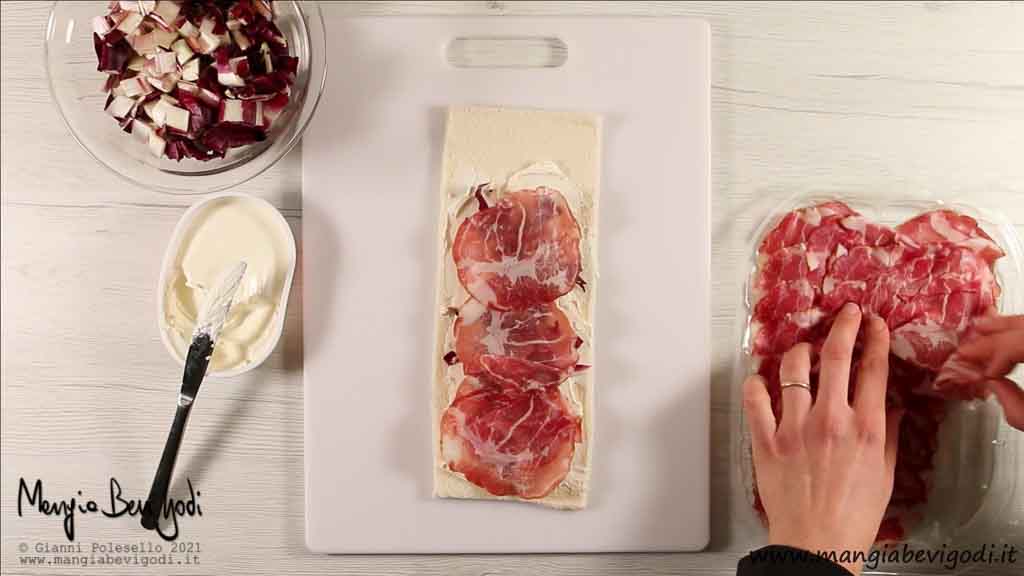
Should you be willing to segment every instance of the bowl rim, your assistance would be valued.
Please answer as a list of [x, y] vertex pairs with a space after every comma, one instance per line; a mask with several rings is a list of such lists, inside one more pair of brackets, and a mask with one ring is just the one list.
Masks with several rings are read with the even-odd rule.
[[[297, 12], [310, 28], [316, 27], [322, 40], [320, 52], [323, 63], [323, 69], [318, 83], [315, 78], [310, 78], [309, 90], [315, 89], [315, 94], [307, 94], [313, 97], [310, 113], [304, 120], [298, 115], [295, 134], [272, 160], [265, 165], [240, 179], [206, 187], [169, 186], [144, 182], [138, 180], [122, 172], [102, 159], [99, 155], [87, 146], [71, 123], [58, 97], [50, 64], [50, 52], [49, 39], [53, 37], [60, 0], [53, 0], [50, 7], [43, 45], [43, 67], [46, 73], [48, 90], [52, 101], [66, 129], [83, 150], [99, 164], [123, 180], [140, 187], [166, 194], [180, 196], [198, 195], [215, 193], [230, 189], [245, 183], [264, 173], [289, 154], [301, 140], [312, 119], [316, 114], [325, 89], [329, 66], [326, 47], [327, 43], [326, 27], [319, 2], [304, 0], [286, 0], [296, 7]], [[229, 174], [246, 166], [262, 154], [258, 154], [245, 162], [225, 169], [215, 174]], [[197, 184], [204, 175], [186, 176], [181, 174], [174, 174], [178, 178], [193, 178]], [[167, 171], [156, 169], [161, 172], [168, 173]], [[311, 51], [313, 47], [310, 41]]]

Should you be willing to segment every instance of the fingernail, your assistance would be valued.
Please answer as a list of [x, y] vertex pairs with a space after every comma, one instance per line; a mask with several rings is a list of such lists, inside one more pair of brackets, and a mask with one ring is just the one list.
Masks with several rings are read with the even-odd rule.
[[845, 304], [842, 310], [842, 313], [849, 316], [855, 316], [860, 314], [860, 308], [855, 302], [849, 302]]
[[873, 330], [878, 331], [882, 331], [888, 327], [885, 321], [881, 316], [873, 315], [871, 321], [871, 326]]

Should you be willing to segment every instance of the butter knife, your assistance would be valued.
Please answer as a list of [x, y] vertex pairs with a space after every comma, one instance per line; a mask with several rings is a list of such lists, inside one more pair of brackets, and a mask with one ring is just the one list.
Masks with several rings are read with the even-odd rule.
[[187, 421], [207, 369], [216, 341], [225, 322], [233, 300], [246, 270], [246, 263], [241, 261], [222, 273], [200, 309], [185, 363], [182, 384], [178, 395], [175, 416], [146, 502], [142, 510], [141, 523], [144, 528], [153, 529], [157, 527], [160, 515], [165, 505], [170, 482]]

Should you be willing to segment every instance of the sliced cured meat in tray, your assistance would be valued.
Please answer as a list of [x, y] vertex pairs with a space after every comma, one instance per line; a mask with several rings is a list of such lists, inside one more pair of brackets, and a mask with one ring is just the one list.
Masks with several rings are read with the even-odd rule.
[[[991, 212], [957, 201], [901, 201], [863, 194], [836, 196], [796, 194], [781, 202], [760, 222], [751, 239], [750, 264], [742, 295], [746, 311], [737, 330], [741, 340], [733, 381], [739, 386], [747, 374], [758, 371], [770, 381], [777, 373], [779, 355], [797, 341], [822, 342], [836, 311], [847, 301], [858, 302], [867, 312], [883, 316], [893, 332], [888, 404], [906, 408], [910, 417], [904, 419], [893, 499], [878, 536], [881, 541], [899, 540], [918, 546], [937, 545], [959, 535], [983, 507], [999, 506], [1001, 495], [1015, 491], [1019, 437], [1004, 424], [998, 407], [969, 376], [946, 361], [959, 339], [968, 337], [971, 318], [992, 307], [1005, 314], [1024, 312], [1024, 275], [1021, 243], [1012, 226]], [[742, 412], [738, 412], [733, 457], [737, 469], [733, 489], [738, 503], [737, 514], [753, 547], [767, 536], [759, 514], [750, 447]]]

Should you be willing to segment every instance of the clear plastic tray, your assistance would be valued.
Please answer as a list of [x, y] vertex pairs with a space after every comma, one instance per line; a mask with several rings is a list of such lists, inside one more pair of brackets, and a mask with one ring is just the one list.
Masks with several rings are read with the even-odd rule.
[[[1007, 426], [993, 398], [985, 402], [959, 403], [952, 407], [941, 427], [928, 501], [920, 510], [920, 522], [911, 526], [903, 543], [915, 549], [937, 549], [987, 544], [1018, 543], [1024, 539], [1021, 496], [1017, 478], [1023, 463], [1020, 454], [1020, 433]], [[734, 397], [740, 398], [742, 382], [752, 370], [750, 323], [753, 305], [750, 290], [756, 271], [756, 250], [764, 236], [791, 210], [830, 200], [843, 201], [873, 222], [894, 226], [920, 213], [940, 208], [949, 208], [975, 218], [983, 228], [1007, 253], [996, 264], [996, 276], [1003, 290], [998, 305], [1002, 314], [1024, 312], [1024, 252], [1014, 228], [997, 213], [974, 205], [966, 198], [940, 199], [929, 193], [919, 193], [910, 198], [896, 199], [862, 193], [819, 194], [801, 192], [779, 200], [755, 230], [750, 240], [749, 265], [742, 293], [746, 313], [739, 318], [736, 331], [741, 350], [734, 363]], [[754, 508], [752, 465], [749, 436], [742, 409], [737, 409], [731, 470], [734, 531], [742, 548], [754, 549], [767, 543], [767, 532]], [[864, 573], [887, 574], [934, 570], [938, 565], [882, 564]]]

